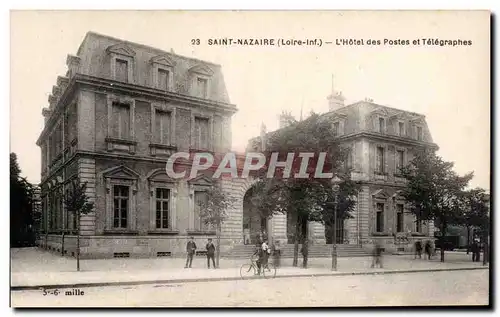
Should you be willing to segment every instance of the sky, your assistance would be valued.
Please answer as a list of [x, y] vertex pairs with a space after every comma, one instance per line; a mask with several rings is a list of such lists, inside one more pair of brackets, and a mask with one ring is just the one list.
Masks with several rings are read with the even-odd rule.
[[[66, 74], [66, 54], [75, 54], [86, 33], [91, 31], [155, 47], [183, 55], [213, 62], [221, 65], [230, 101], [240, 109], [232, 118], [233, 149], [241, 151], [246, 147], [248, 139], [259, 135], [261, 123], [270, 131], [278, 128], [278, 116], [282, 110], [291, 111], [298, 119], [302, 107], [304, 115], [312, 111], [322, 113], [328, 111], [327, 96], [331, 91], [333, 73], [335, 86], [347, 99], [346, 104], [369, 98], [380, 104], [425, 115], [434, 141], [440, 148], [439, 153], [445, 160], [455, 162], [455, 169], [460, 175], [472, 171], [476, 174], [469, 186], [490, 188], [490, 12], [481, 11], [432, 12], [334, 11], [213, 12], [151, 11], [19, 11], [11, 13], [10, 151], [17, 154], [23, 177], [34, 183], [40, 182], [40, 150], [35, 143], [43, 128], [42, 108], [48, 107], [48, 98], [58, 76]], [[208, 39], [230, 38], [317, 39], [334, 42], [338, 39], [364, 39], [364, 45], [341, 45], [269, 47], [255, 46], [208, 46]], [[424, 38], [473, 41], [471, 46], [368, 45], [367, 40], [412, 40]], [[200, 45], [192, 45], [192, 39], [200, 39]]]

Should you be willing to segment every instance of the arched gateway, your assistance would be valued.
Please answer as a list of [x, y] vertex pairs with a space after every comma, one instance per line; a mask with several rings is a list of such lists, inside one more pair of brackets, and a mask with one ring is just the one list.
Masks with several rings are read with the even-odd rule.
[[[255, 244], [261, 236], [265, 236], [271, 241], [279, 241], [281, 245], [291, 243], [291, 238], [294, 230], [291, 227], [291, 222], [287, 220], [287, 214], [275, 214], [270, 218], [266, 219], [255, 209], [250, 200], [253, 186], [258, 180], [254, 178], [234, 178], [221, 180], [222, 189], [232, 197], [234, 201], [232, 208], [227, 211], [227, 217], [222, 227], [222, 233], [223, 249], [230, 251], [235, 245]], [[312, 222], [308, 224], [308, 236], [309, 240], [316, 244], [325, 244], [325, 227], [320, 223]]]

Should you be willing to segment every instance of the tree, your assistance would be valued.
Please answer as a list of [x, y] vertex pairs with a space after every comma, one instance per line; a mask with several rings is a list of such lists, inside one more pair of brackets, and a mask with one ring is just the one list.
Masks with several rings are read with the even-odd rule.
[[216, 228], [216, 266], [219, 267], [220, 253], [220, 242], [222, 225], [227, 218], [227, 210], [232, 207], [235, 201], [228, 193], [223, 191], [220, 183], [216, 183], [209, 188], [207, 192], [207, 200], [200, 202], [200, 215], [206, 225], [210, 225]]
[[[403, 191], [402, 195], [410, 205], [412, 213], [416, 215], [417, 221], [422, 220], [432, 221], [434, 220], [440, 231], [442, 241], [444, 242], [448, 225], [455, 223], [460, 216], [461, 197], [461, 193], [473, 176], [472, 172], [461, 177], [453, 171], [453, 163], [444, 161], [432, 150], [424, 149], [418, 151], [412, 161], [406, 166], [401, 169], [402, 175], [407, 181], [406, 187]], [[441, 245], [441, 262], [444, 262], [444, 247]]]
[[476, 233], [480, 236], [481, 240], [485, 246], [484, 248], [485, 254], [483, 257], [485, 261], [487, 257], [486, 255], [489, 233], [490, 222], [489, 213], [489, 196], [484, 189], [476, 188], [461, 192], [461, 208], [462, 212], [457, 219], [457, 224], [467, 227], [468, 241], [468, 249], [470, 244], [469, 238], [471, 229], [474, 229]]
[[[347, 149], [340, 146], [336, 133], [332, 127], [330, 121], [327, 117], [312, 113], [307, 119], [299, 122], [290, 116], [285, 116], [289, 126], [272, 133], [268, 134], [264, 152], [268, 163], [274, 153], [279, 153], [278, 161], [286, 161], [289, 154], [293, 154], [294, 158], [290, 171], [290, 175], [285, 175], [283, 169], [277, 170], [273, 177], [269, 179], [268, 169], [264, 168], [255, 174], [261, 181], [255, 186], [253, 202], [263, 215], [271, 216], [278, 213], [286, 213], [291, 218], [295, 228], [294, 241], [294, 256], [293, 265], [298, 266], [298, 248], [299, 242], [308, 243], [307, 236], [307, 221], [321, 221], [329, 224], [332, 210], [325, 204], [331, 196], [331, 178], [321, 178], [316, 176], [316, 169], [322, 167], [321, 172], [347, 175], [344, 164], [349, 153]], [[302, 160], [301, 153], [311, 153], [306, 169], [302, 170]], [[300, 172], [304, 172], [309, 175], [303, 178], [297, 178], [293, 176]], [[324, 155], [323, 167], [320, 163], [321, 155]]]
[[25, 178], [21, 177], [21, 170], [17, 161], [17, 155], [14, 153], [10, 153], [10, 214], [11, 222], [10, 233], [11, 247], [30, 246], [34, 245], [35, 241], [34, 226], [33, 193], [33, 187]]
[[76, 260], [77, 258], [77, 271], [80, 271], [80, 219], [81, 215], [85, 215], [93, 211], [94, 207], [94, 203], [89, 201], [89, 198], [86, 194], [87, 182], [81, 182], [78, 177], [72, 180], [67, 192], [63, 194], [63, 200], [66, 207], [68, 213], [73, 213], [76, 219], [77, 241]]

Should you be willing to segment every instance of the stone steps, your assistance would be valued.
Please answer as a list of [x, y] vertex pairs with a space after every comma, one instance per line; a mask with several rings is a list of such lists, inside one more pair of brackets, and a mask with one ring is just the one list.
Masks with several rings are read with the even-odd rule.
[[[339, 257], [353, 257], [370, 256], [370, 250], [361, 247], [357, 245], [337, 245], [337, 253]], [[249, 258], [254, 252], [256, 248], [254, 245], [236, 245], [231, 251], [230, 250], [226, 256], [234, 258]], [[332, 249], [332, 245], [313, 245], [309, 247], [309, 258], [316, 258], [331, 257]], [[287, 258], [293, 257], [294, 251], [294, 244], [288, 244], [281, 247], [281, 256]], [[299, 244], [299, 256], [301, 256], [300, 252], [301, 246]]]

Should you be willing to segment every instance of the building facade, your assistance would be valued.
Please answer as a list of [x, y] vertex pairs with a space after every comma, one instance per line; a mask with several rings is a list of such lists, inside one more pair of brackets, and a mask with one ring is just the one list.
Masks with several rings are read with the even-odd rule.
[[[337, 229], [337, 243], [370, 246], [377, 242], [381, 243], [387, 251], [410, 251], [416, 240], [434, 240], [434, 223], [418, 221], [410, 211], [408, 205], [400, 194], [405, 185], [405, 179], [398, 173], [402, 167], [411, 161], [416, 150], [424, 147], [437, 149], [437, 145], [433, 143], [431, 134], [423, 115], [380, 105], [369, 99], [345, 106], [343, 94], [332, 89], [332, 93], [328, 97], [329, 111], [321, 116], [329, 121], [336, 134], [341, 145], [350, 149], [350, 155], [345, 163], [351, 171], [351, 179], [360, 182], [361, 188], [358, 194], [356, 207], [350, 219], [339, 221]], [[332, 243], [332, 230], [319, 223], [309, 223], [308, 228], [308, 239], [315, 244]], [[265, 144], [266, 132], [262, 131], [261, 136], [250, 141], [249, 149], [253, 151], [261, 149]], [[290, 238], [293, 229], [289, 224], [283, 227], [279, 235], [288, 237], [286, 243], [291, 243]], [[259, 224], [253, 221], [254, 227], [249, 231], [260, 231]], [[280, 129], [286, 125], [285, 120], [280, 120]]]
[[174, 152], [228, 152], [231, 147], [231, 117], [237, 111], [236, 106], [230, 103], [220, 65], [181, 56], [150, 47], [90, 32], [85, 37], [76, 54], [67, 56], [68, 71], [65, 76], [58, 77], [49, 99], [50, 107], [42, 109], [46, 124], [37, 142], [42, 154], [41, 164], [42, 232], [38, 244], [62, 254], [74, 255], [76, 251], [76, 217], [64, 207], [62, 195], [67, 192], [68, 184], [76, 177], [87, 184], [87, 195], [95, 205], [94, 212], [81, 217], [81, 257], [152, 256], [171, 255], [184, 252], [188, 236], [194, 236], [201, 244], [216, 233], [201, 221], [197, 202], [206, 199], [206, 190], [211, 184], [210, 178], [202, 176], [189, 180], [172, 180], [166, 174], [166, 159]]

